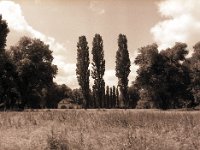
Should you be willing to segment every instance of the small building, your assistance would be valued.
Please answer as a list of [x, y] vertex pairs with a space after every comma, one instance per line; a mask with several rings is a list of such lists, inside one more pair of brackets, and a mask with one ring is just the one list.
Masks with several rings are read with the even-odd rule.
[[58, 104], [58, 109], [80, 109], [81, 107], [82, 106], [75, 103], [74, 102], [73, 100], [69, 98], [64, 98], [66, 99], [62, 99]]

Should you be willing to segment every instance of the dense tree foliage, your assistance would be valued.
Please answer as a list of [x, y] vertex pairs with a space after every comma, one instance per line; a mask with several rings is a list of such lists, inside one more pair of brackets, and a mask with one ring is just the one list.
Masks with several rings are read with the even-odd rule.
[[110, 90], [109, 101], [109, 108], [110, 108], [114, 107], [112, 106], [113, 98], [113, 90], [111, 86], [110, 88], [109, 92]]
[[5, 108], [9, 108], [14, 106], [19, 95], [17, 88], [17, 86], [15, 83], [15, 67], [12, 61], [9, 57], [9, 56], [6, 52], [5, 48], [7, 39], [7, 35], [9, 32], [8, 26], [5, 20], [3, 20], [1, 14], [0, 17], [0, 104], [3, 104]]
[[[183, 43], [176, 43], [174, 47], [164, 50], [159, 53], [157, 48], [158, 48], [156, 44], [149, 45], [145, 47], [139, 48], [139, 53], [135, 60], [135, 64], [140, 66], [137, 72], [138, 74], [136, 81], [140, 89], [140, 96], [141, 100], [151, 101], [151, 106], [147, 106], [145, 103], [145, 107], [156, 107], [165, 109], [170, 108], [183, 107], [183, 105], [187, 105], [189, 102], [185, 101], [190, 97], [189, 91], [188, 93], [187, 88], [190, 82], [188, 70], [182, 63], [186, 58], [184, 57], [188, 54], [188, 50], [186, 49], [187, 45]], [[139, 103], [142, 104], [144, 103]]]
[[128, 78], [130, 71], [130, 64], [129, 53], [127, 47], [127, 39], [125, 35], [120, 34], [118, 40], [118, 50], [116, 54], [116, 75], [118, 78], [118, 84], [125, 107], [127, 107], [128, 101]]
[[105, 94], [106, 98], [105, 96], [106, 100], [105, 107], [108, 108], [109, 108], [110, 98], [110, 90], [109, 86], [106, 86], [106, 93]]
[[105, 107], [106, 108], [114, 108], [118, 107], [117, 102], [117, 89], [114, 85], [113, 87], [106, 86], [105, 102], [104, 108]]
[[52, 64], [53, 59], [52, 52], [53, 51], [49, 50], [49, 46], [45, 44], [41, 41], [38, 39], [33, 39], [26, 37], [22, 37], [16, 46], [12, 46], [10, 50], [10, 55], [16, 67], [17, 76], [22, 102], [22, 104], [32, 108], [39, 108], [40, 106], [41, 93], [43, 88], [46, 88], [53, 84], [53, 79], [55, 76], [57, 72], [57, 68], [56, 66]]
[[116, 88], [117, 87], [113, 86], [112, 91], [112, 108], [115, 108], [116, 106]]
[[0, 50], [1, 52], [5, 52], [5, 48], [7, 39], [7, 35], [9, 32], [8, 26], [6, 21], [2, 19], [2, 15], [0, 15]]
[[104, 106], [103, 101], [104, 103], [105, 87], [105, 83], [103, 78], [105, 70], [105, 62], [104, 57], [103, 42], [102, 37], [98, 34], [97, 33], [93, 39], [93, 43], [92, 53], [93, 57], [92, 68], [92, 78], [94, 79], [93, 92], [95, 102], [96, 106], [102, 108]]
[[129, 108], [136, 108], [137, 104], [137, 102], [138, 102], [140, 98], [139, 93], [140, 95], [138, 87], [133, 81], [132, 85], [128, 88], [129, 101], [129, 105], [128, 103]]
[[53, 83], [51, 86], [47, 87], [47, 91], [48, 91], [45, 98], [46, 106], [48, 108], [57, 108], [57, 104], [60, 103], [58, 102], [65, 98], [72, 98], [73, 100], [73, 93], [72, 89], [65, 85], [66, 84], [58, 85], [57, 83]]
[[189, 58], [183, 63], [185, 67], [189, 70], [190, 80], [191, 81], [189, 87], [188, 87], [190, 91], [192, 94], [192, 101], [193, 99], [191, 106], [199, 105], [200, 103], [200, 42], [196, 43], [194, 47], [193, 46], [194, 50], [194, 53], [193, 51], [192, 57]]
[[89, 81], [90, 74], [89, 65], [90, 64], [88, 43], [85, 36], [80, 36], [77, 45], [77, 64], [76, 73], [80, 89], [72, 89], [65, 84], [59, 85], [53, 82], [53, 79], [57, 73], [57, 66], [52, 64], [53, 58], [52, 52], [46, 44], [40, 40], [27, 37], [22, 37], [16, 45], [6, 51], [6, 39], [9, 32], [8, 26], [5, 20], [0, 15], [0, 103], [0, 108], [11, 109], [16, 107], [29, 108], [57, 108], [59, 101], [65, 98], [69, 98], [78, 104], [83, 105], [87, 108], [95, 107], [98, 108], [119, 108], [123, 106], [127, 108], [159, 108], [164, 109], [190, 107], [194, 107], [200, 104], [200, 41], [194, 47], [194, 52], [191, 57], [187, 57], [188, 51], [186, 43], [176, 43], [173, 47], [159, 51], [157, 44], [148, 45], [140, 48], [134, 62], [139, 68], [137, 71], [137, 77], [128, 88], [128, 78], [130, 71], [130, 62], [126, 36], [120, 33], [118, 40], [118, 50], [116, 54], [116, 76], [118, 79], [118, 85], [111, 87], [107, 86], [105, 91], [105, 82], [103, 78], [105, 70], [105, 63], [102, 37], [97, 33], [93, 39], [92, 48], [92, 76], [94, 83], [90, 92]]
[[117, 85], [116, 92], [116, 107], [119, 108], [120, 107], [119, 96], [119, 92], [118, 87]]
[[82, 92], [81, 91], [83, 90], [78, 89], [74, 89], [73, 91], [72, 89], [72, 94], [71, 98], [73, 99], [75, 103], [82, 105], [83, 103], [84, 98]]
[[90, 74], [90, 70], [88, 69], [90, 61], [89, 60], [89, 47], [87, 45], [88, 43], [85, 36], [81, 36], [80, 38], [79, 36], [79, 42], [77, 44], [77, 62], [76, 67], [77, 65], [76, 71], [78, 82], [81, 88], [82, 93], [85, 101], [85, 107], [87, 108], [91, 107], [90, 96], [89, 78]]

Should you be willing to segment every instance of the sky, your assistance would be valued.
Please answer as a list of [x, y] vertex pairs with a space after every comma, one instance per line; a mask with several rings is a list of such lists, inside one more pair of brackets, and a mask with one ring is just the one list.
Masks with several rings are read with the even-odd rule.
[[[135, 79], [136, 75], [137, 66], [134, 65], [134, 60], [140, 47], [157, 42], [160, 50], [173, 46], [175, 42], [186, 42], [190, 49], [197, 42], [199, 41], [200, 33], [200, 0], [55, 0], [0, 0], [0, 13], [7, 22], [10, 29], [10, 32], [7, 39], [7, 48], [16, 44], [19, 39], [24, 35], [40, 39], [51, 46], [49, 47], [53, 52], [54, 59], [53, 63], [58, 66], [58, 73], [54, 81], [60, 84], [65, 84], [73, 89], [79, 87], [77, 82], [75, 70], [76, 68], [76, 57], [78, 37], [84, 35], [85, 35], [89, 44], [90, 58], [92, 58], [91, 52], [92, 46], [92, 40], [95, 34], [98, 33], [102, 36], [104, 44], [104, 49], [106, 64], [106, 69], [104, 77], [107, 86], [117, 85], [117, 79], [115, 76], [115, 56], [118, 48], [117, 43], [118, 35], [121, 33], [126, 35], [128, 40], [128, 48], [131, 61], [131, 72], [129, 76], [129, 85]], [[91, 79], [90, 85], [93, 84]]]

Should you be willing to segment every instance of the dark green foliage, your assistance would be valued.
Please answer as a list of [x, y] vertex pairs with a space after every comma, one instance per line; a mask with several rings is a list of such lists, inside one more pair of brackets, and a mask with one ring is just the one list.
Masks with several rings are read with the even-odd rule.
[[200, 42], [198, 42], [198, 44], [197, 42], [193, 48], [194, 48], [194, 53], [193, 53], [191, 58], [188, 58], [184, 64], [186, 67], [187, 68], [189, 69], [191, 82], [189, 86], [189, 89], [192, 94], [193, 102], [191, 105], [196, 106], [194, 105], [199, 105], [200, 103]]
[[19, 98], [19, 96], [20, 96], [18, 87], [16, 83], [16, 69], [12, 61], [7, 53], [4, 54], [3, 53], [1, 59], [0, 57], [1, 62], [0, 81], [0, 104], [2, 101], [5, 105], [7, 110], [8, 109], [13, 109], [16, 103]]
[[146, 89], [140, 89], [139, 94], [140, 99], [137, 103], [137, 104], [136, 108], [143, 109], [160, 108], [159, 107], [159, 105], [158, 107], [156, 102], [158, 101], [154, 101], [153, 97], [151, 96], [154, 95], [150, 92], [153, 92]]
[[90, 74], [90, 70], [88, 69], [90, 61], [89, 60], [89, 47], [87, 45], [88, 43], [85, 36], [81, 36], [80, 38], [79, 36], [79, 42], [77, 44], [77, 62], [76, 67], [77, 65], [76, 72], [76, 73], [79, 85], [80, 85], [81, 89], [85, 102], [85, 107], [88, 108], [93, 106], [91, 106], [90, 97], [89, 78]]
[[113, 106], [112, 107], [113, 97], [113, 90], [111, 86], [110, 88], [109, 92], [110, 90], [109, 99], [109, 107], [112, 108]]
[[108, 108], [109, 108], [110, 97], [109, 94], [110, 94], [109, 91], [109, 86], [106, 86], [106, 92], [105, 97], [106, 95], [106, 100], [105, 107]]
[[116, 92], [116, 107], [119, 108], [120, 107], [119, 96], [119, 92], [118, 87], [117, 85]]
[[2, 20], [2, 16], [0, 14], [0, 104], [3, 103], [6, 109], [13, 108], [19, 95], [16, 83], [15, 82], [15, 67], [12, 61], [9, 57], [9, 55], [5, 50], [6, 43], [7, 39], [7, 35], [9, 32], [8, 26], [5, 20]]
[[53, 83], [52, 85], [47, 88], [47, 92], [48, 91], [45, 98], [46, 102], [46, 107], [49, 108], [57, 108], [57, 105], [62, 99], [67, 98], [72, 98], [74, 100], [78, 100], [76, 99], [75, 99], [73, 91], [67, 86], [65, 84], [59, 85], [57, 83]]
[[190, 82], [188, 70], [183, 64], [182, 66], [182, 61], [184, 61], [187, 54], [189, 50], [186, 49], [187, 45], [183, 43], [176, 43], [174, 47], [164, 50], [159, 53], [156, 44], [149, 45], [145, 47], [139, 48], [139, 53], [135, 60], [135, 64], [140, 67], [137, 71], [138, 75], [136, 79], [136, 83], [143, 94], [139, 94], [142, 101], [150, 101], [154, 103], [150, 105], [153, 107], [157, 107], [165, 109], [169, 108], [173, 108], [182, 107], [186, 106], [189, 102], [188, 100], [190, 96], [190, 94], [187, 89]]
[[104, 103], [105, 87], [105, 83], [103, 78], [105, 70], [105, 62], [104, 57], [103, 42], [102, 37], [98, 34], [97, 33], [93, 39], [93, 43], [92, 53], [93, 57], [92, 68], [93, 68], [92, 73], [92, 78], [94, 79], [93, 92], [96, 105], [96, 107], [102, 108], [104, 106], [103, 101]]
[[92, 97], [93, 107], [96, 108], [98, 107], [97, 98], [96, 97], [96, 93], [94, 92], [95, 90], [93, 85], [92, 90]]
[[[156, 44], [146, 46], [139, 49], [139, 53], [135, 60], [135, 64], [139, 66], [136, 79], [132, 85], [128, 88], [128, 78], [130, 71], [130, 64], [129, 54], [127, 46], [127, 39], [125, 35], [120, 34], [118, 40], [118, 50], [116, 54], [116, 76], [118, 79], [118, 84], [117, 89], [115, 86], [111, 87], [107, 86], [105, 95], [105, 83], [103, 78], [105, 70], [105, 63], [102, 37], [97, 33], [93, 39], [92, 58], [92, 71], [91, 75], [94, 80], [93, 91], [90, 91], [89, 82], [90, 70], [88, 69], [90, 64], [89, 57], [89, 50], [88, 43], [85, 36], [80, 36], [77, 45], [77, 64], [76, 73], [80, 89], [71, 89], [64, 84], [60, 85], [53, 82], [53, 79], [57, 73], [57, 67], [52, 64], [53, 59], [52, 52], [46, 44], [38, 39], [33, 39], [26, 37], [21, 38], [16, 46], [12, 46], [8, 52], [5, 48], [7, 35], [9, 32], [8, 26], [5, 20], [3, 20], [0, 14], [0, 107], [3, 106], [7, 109], [13, 109], [17, 104], [23, 107], [40, 108], [56, 108], [59, 101], [65, 98], [69, 98], [73, 99], [75, 103], [82, 104], [87, 108], [97, 107], [100, 108], [112, 108], [124, 106], [127, 108], [159, 108], [166, 109], [173, 108], [194, 107], [200, 104], [200, 41], [195, 45], [192, 57], [185, 59], [188, 52], [186, 43], [176, 43], [174, 47], [163, 50], [159, 52]], [[119, 98], [119, 90], [120, 92], [120, 101]]]
[[72, 97], [71, 97], [74, 101], [76, 103], [82, 105], [83, 103], [83, 99], [84, 101], [83, 95], [80, 89], [76, 89], [72, 90]]
[[[139, 49], [139, 53], [136, 58], [135, 60], [135, 64], [139, 66], [139, 68], [137, 71], [138, 75], [136, 79], [136, 85], [137, 83], [140, 91], [140, 95], [139, 108], [145, 106], [146, 109], [147, 105], [146, 107], [147, 104], [146, 103], [154, 100], [154, 90], [156, 86], [159, 86], [160, 82], [159, 78], [154, 75], [155, 74], [153, 68], [155, 63], [160, 62], [158, 63], [162, 62], [157, 60], [159, 59], [158, 48], [157, 50], [158, 46], [156, 44], [152, 44], [145, 47], [143, 47]], [[162, 70], [157, 69], [156, 72], [157, 73], [158, 73]], [[158, 64], [157, 66], [161, 69], [162, 69], [162, 65], [160, 68]], [[156, 100], [155, 103], [158, 103]], [[145, 104], [143, 104], [144, 102], [145, 100]], [[151, 92], [148, 92], [149, 91]]]
[[136, 84], [133, 83], [129, 88], [128, 90], [129, 100], [129, 108], [136, 108], [137, 102], [138, 102], [140, 98], [139, 93], [140, 95], [139, 90]]
[[116, 90], [115, 86], [113, 86], [112, 93], [112, 108], [115, 108], [116, 106]]
[[174, 47], [171, 48], [164, 51], [159, 52], [163, 58], [164, 62], [163, 68], [165, 68], [165, 74], [163, 74], [163, 80], [161, 85], [165, 86], [166, 92], [162, 92], [161, 94], [165, 96], [162, 101], [161, 109], [162, 108], [170, 108], [187, 107], [191, 102], [191, 94], [189, 90], [188, 89], [190, 82], [189, 72], [188, 68], [184, 66], [182, 62], [184, 62], [186, 58], [184, 57], [188, 54], [187, 45], [184, 43], [176, 43]]
[[1, 53], [3, 50], [5, 53], [5, 49], [7, 38], [6, 40], [7, 37], [8, 32], [9, 34], [9, 29], [7, 24], [5, 20], [2, 20], [2, 15], [0, 15], [0, 49]]
[[105, 107], [108, 108], [115, 108], [116, 106], [116, 98], [117, 100], [116, 90], [115, 86], [112, 87], [106, 86], [106, 91], [105, 100], [106, 98], [105, 103]]
[[42, 93], [42, 89], [51, 86], [53, 82], [53, 78], [54, 78], [57, 72], [57, 66], [53, 65], [52, 63], [53, 59], [52, 52], [53, 51], [49, 50], [49, 46], [45, 44], [41, 41], [38, 39], [33, 39], [26, 37], [22, 37], [16, 46], [12, 46], [10, 50], [10, 54], [13, 61], [15, 65], [18, 78], [17, 79], [17, 83], [19, 87], [22, 101], [22, 104], [32, 108], [39, 108], [40, 106], [40, 102]]
[[118, 40], [118, 50], [116, 54], [116, 77], [118, 77], [118, 84], [125, 107], [127, 107], [128, 97], [128, 78], [130, 71], [130, 64], [129, 53], [127, 47], [127, 39], [125, 35], [120, 34]]

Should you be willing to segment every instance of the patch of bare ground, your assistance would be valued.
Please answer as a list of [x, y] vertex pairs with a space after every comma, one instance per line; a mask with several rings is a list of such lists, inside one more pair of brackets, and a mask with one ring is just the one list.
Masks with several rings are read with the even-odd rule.
[[178, 150], [176, 149], [187, 150], [200, 149], [200, 112], [196, 111], [170, 111], [148, 110], [122, 110], [113, 109], [109, 110], [50, 110], [23, 112], [0, 112], [0, 149], [3, 150], [68, 150], [97, 150], [101, 149], [108, 150], [133, 150], [140, 150], [147, 149], [156, 150], [160, 149], [165, 150]]

